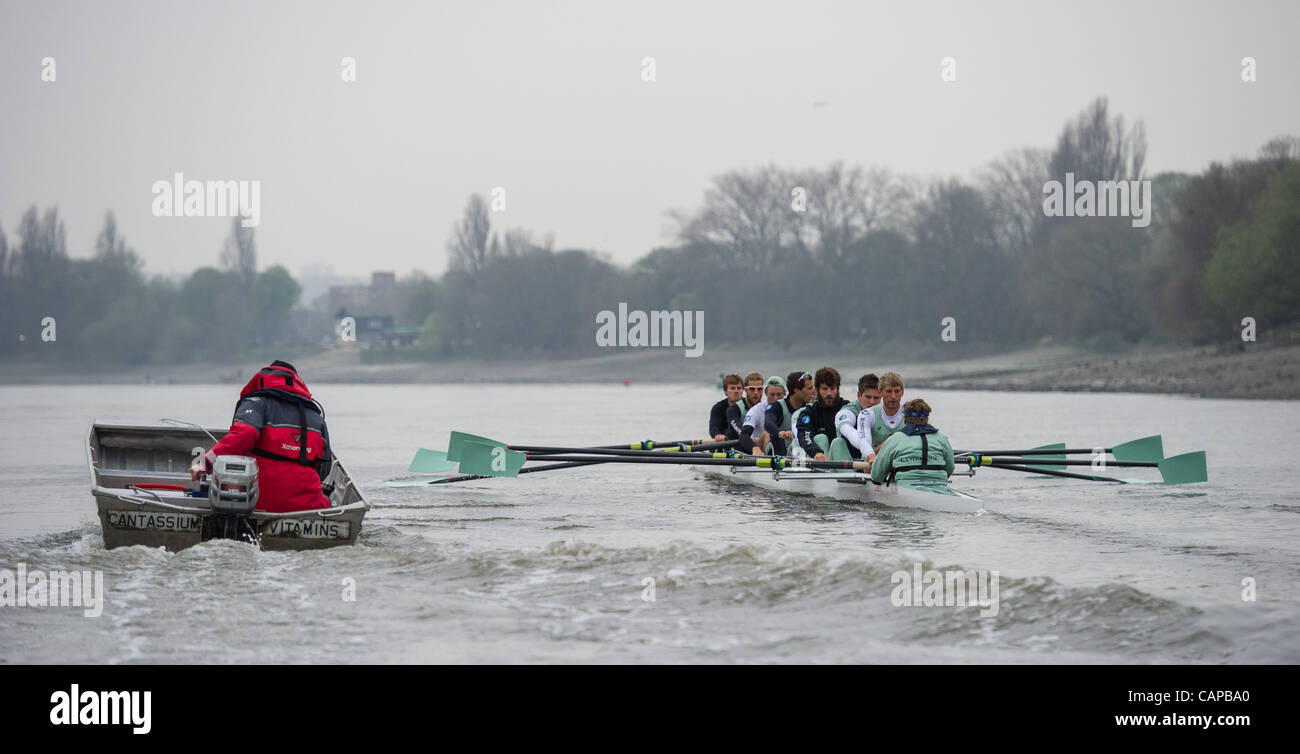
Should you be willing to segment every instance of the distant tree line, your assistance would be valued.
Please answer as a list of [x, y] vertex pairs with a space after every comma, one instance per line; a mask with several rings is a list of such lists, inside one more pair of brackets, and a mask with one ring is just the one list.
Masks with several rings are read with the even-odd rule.
[[[994, 160], [969, 179], [920, 180], [888, 171], [835, 163], [819, 169], [788, 169], [772, 165], [716, 175], [696, 209], [668, 213], [677, 227], [673, 243], [651, 251], [629, 267], [616, 266], [598, 251], [563, 250], [523, 229], [494, 229], [488, 202], [474, 194], [447, 242], [448, 264], [440, 279], [416, 271], [397, 287], [396, 324], [421, 327], [419, 339], [406, 355], [420, 358], [582, 355], [595, 352], [596, 313], [624, 302], [633, 310], [704, 310], [708, 344], [786, 343], [794, 339], [844, 348], [890, 343], [939, 341], [942, 317], [955, 319], [959, 341], [1011, 347], [1050, 338], [1091, 345], [1132, 343], [1145, 339], [1201, 343], [1234, 338], [1243, 317], [1253, 317], [1261, 331], [1300, 324], [1300, 140], [1288, 136], [1269, 141], [1255, 158], [1212, 164], [1200, 174], [1145, 174], [1146, 139], [1141, 123], [1129, 126], [1100, 97], [1062, 128], [1052, 149], [1020, 149]], [[16, 337], [38, 338], [43, 316], [57, 318], [59, 351], [69, 358], [132, 363], [219, 359], [302, 338], [285, 325], [302, 289], [282, 266], [259, 271], [253, 233], [234, 222], [217, 267], [202, 267], [180, 283], [146, 275], [109, 214], [89, 259], [69, 259], [57, 210], [25, 212], [10, 243], [0, 228], [0, 357], [33, 351]], [[1132, 216], [1048, 216], [1044, 210], [1044, 186], [1070, 175], [1075, 182], [1151, 181], [1149, 224], [1135, 224]]]
[[24, 356], [62, 361], [128, 364], [221, 360], [242, 355], [256, 348], [285, 342], [288, 317], [302, 290], [285, 268], [277, 265], [258, 272], [253, 228], [242, 228], [237, 218], [220, 255], [221, 267], [201, 267], [179, 283], [160, 276], [146, 277], [142, 262], [119, 231], [113, 213], [108, 213], [90, 258], [69, 257], [64, 226], [54, 207], [40, 214], [34, 205], [22, 215], [12, 244], [0, 228], [0, 334], [0, 357], [11, 359]]
[[[1141, 122], [1128, 127], [1101, 97], [1063, 127], [1052, 150], [1020, 149], [991, 162], [971, 180], [945, 179], [926, 183], [887, 171], [834, 163], [822, 169], [790, 170], [772, 165], [717, 175], [696, 210], [670, 213], [678, 228], [675, 244], [653, 250], [626, 270], [612, 265], [597, 253], [555, 250], [516, 230], [500, 243], [493, 233], [486, 201], [475, 195], [449, 241], [449, 266], [422, 344], [437, 354], [578, 353], [594, 351], [595, 313], [623, 302], [644, 310], [703, 310], [709, 344], [813, 341], [849, 348], [867, 344], [939, 341], [943, 316], [955, 319], [959, 340], [1011, 347], [1049, 337], [1074, 343], [1115, 345], [1147, 339], [1205, 343], [1234, 337], [1247, 315], [1263, 329], [1300, 321], [1300, 192], [1300, 140], [1288, 136], [1268, 142], [1257, 159], [1212, 164], [1203, 174], [1145, 174], [1146, 140]], [[1071, 173], [1074, 182], [1150, 181], [1149, 224], [1135, 227], [1133, 216], [1049, 217], [1044, 212], [1044, 186]]]

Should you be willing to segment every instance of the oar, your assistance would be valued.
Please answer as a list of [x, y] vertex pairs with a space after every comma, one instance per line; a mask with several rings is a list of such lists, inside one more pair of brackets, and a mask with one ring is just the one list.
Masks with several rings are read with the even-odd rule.
[[[525, 452], [535, 455], [561, 453], [596, 453], [604, 455], [635, 455], [673, 453], [683, 454], [724, 449], [733, 447], [739, 444], [738, 440], [707, 442], [697, 444], [683, 443], [672, 445], [665, 443], [643, 443], [644, 448], [621, 446], [600, 446], [566, 447], [522, 445], [512, 444], [505, 446], [509, 449]], [[650, 451], [650, 445], [656, 449]]]
[[1126, 480], [1110, 477], [1092, 475], [1076, 474], [1052, 469], [1048, 467], [1033, 468], [1025, 466], [1002, 464], [997, 464], [990, 467], [994, 468], [1048, 475], [1059, 477], [1073, 478], [1094, 481], [1113, 482], [1123, 484], [1128, 484]]
[[[681, 446], [700, 447], [707, 445], [714, 447], [726, 447], [739, 441], [728, 441], [724, 443], [714, 443], [710, 440], [691, 440], [672, 443], [662, 443], [654, 441], [645, 441], [637, 443], [628, 443], [604, 446], [598, 446], [603, 450], [614, 450], [619, 449], [633, 451], [648, 451], [660, 447], [671, 447], [678, 450]], [[506, 445], [493, 439], [458, 431], [451, 431], [446, 457], [451, 461], [459, 462], [460, 458], [460, 452], [464, 442], [471, 441], [495, 445]]]
[[[615, 454], [647, 452], [649, 448], [660, 447], [657, 453], [670, 452], [692, 452], [698, 450], [727, 448], [736, 445], [738, 440], [720, 442], [682, 441], [671, 443], [651, 441], [593, 448], [563, 449], [563, 452], [589, 452], [595, 454]], [[420, 448], [407, 470], [418, 473], [441, 473], [456, 468], [458, 461], [449, 458], [451, 451], [446, 452]], [[467, 481], [491, 477], [478, 474], [465, 474], [431, 480], [387, 482], [389, 487], [409, 487]], [[560, 463], [521, 469], [520, 473], [571, 468], [607, 462], [603, 460]], [[466, 438], [472, 438], [477, 436], [454, 432], [448, 448], [455, 447], [457, 458]], [[561, 449], [551, 449], [557, 452]]]
[[[1164, 482], [1168, 484], [1183, 484], [1204, 482], [1208, 480], [1205, 451], [1196, 451], [1164, 459], [1158, 462], [1136, 461], [1111, 461], [1104, 465], [1120, 467], [1154, 467], [1158, 469]], [[960, 461], [973, 467], [978, 466], [1004, 467], [1017, 466], [1036, 466], [1052, 468], [1058, 465], [1079, 466], [1092, 466], [1092, 461], [1076, 460], [1042, 460], [1021, 457], [1011, 458], [988, 457], [977, 454], [971, 454]]]
[[[664, 450], [636, 450], [593, 447], [565, 447], [494, 444], [507, 450], [527, 453], [530, 459], [541, 460], [548, 460], [553, 456], [564, 454], [583, 454], [605, 456], [634, 457], [661, 457], [670, 452], [676, 457], [705, 458], [725, 457], [715, 453], [689, 450], [668, 449]], [[704, 446], [679, 446], [683, 448], [701, 448]], [[732, 445], [736, 443], [719, 443], [719, 445]]]
[[[386, 487], [407, 487], [424, 486], [496, 478], [490, 475], [474, 474], [464, 474], [436, 479], [413, 481], [386, 481]], [[609, 462], [604, 459], [588, 461], [557, 463], [524, 468], [520, 469], [520, 474], [586, 466]]]
[[867, 470], [867, 463], [863, 461], [820, 461], [779, 457], [729, 457], [724, 453], [715, 453], [712, 457], [696, 455], [657, 454], [652, 452], [647, 455], [614, 455], [606, 458], [578, 455], [552, 455], [532, 456], [522, 452], [510, 450], [503, 444], [490, 444], [467, 440], [460, 447], [460, 469], [468, 473], [507, 477], [517, 476], [526, 461], [538, 459], [565, 462], [588, 462], [605, 460], [618, 463], [713, 465], [778, 469], [797, 467]]
[[[1160, 434], [1123, 443], [1110, 448], [1102, 448], [1105, 452], [1110, 454], [1118, 461], [1144, 461], [1156, 463], [1164, 458], [1162, 440]], [[1096, 448], [1065, 448], [1064, 443], [1058, 443], [1053, 445], [1023, 450], [983, 450], [957, 451], [956, 455], [976, 454], [986, 456], [1002, 455], [1009, 456], [1048, 456], [1090, 454], [1095, 452]]]

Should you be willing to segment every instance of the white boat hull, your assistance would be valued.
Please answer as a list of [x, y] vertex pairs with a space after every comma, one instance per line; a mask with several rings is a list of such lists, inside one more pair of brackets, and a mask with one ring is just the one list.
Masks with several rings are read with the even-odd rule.
[[710, 477], [787, 493], [805, 494], [853, 502], [872, 503], [894, 507], [911, 508], [941, 512], [972, 513], [982, 510], [984, 506], [979, 498], [947, 487], [937, 490], [905, 483], [886, 486], [873, 483], [869, 474], [847, 471], [821, 471], [797, 468], [784, 470], [778, 475], [769, 470], [737, 467], [704, 466], [695, 468]]

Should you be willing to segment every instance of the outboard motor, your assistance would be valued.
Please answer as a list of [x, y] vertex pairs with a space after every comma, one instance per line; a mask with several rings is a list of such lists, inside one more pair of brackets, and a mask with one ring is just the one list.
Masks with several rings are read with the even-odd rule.
[[212, 513], [205, 523], [202, 539], [232, 539], [254, 543], [258, 541], [257, 531], [251, 515], [257, 504], [258, 492], [258, 467], [255, 459], [247, 456], [221, 455], [215, 459], [208, 483], [208, 496]]

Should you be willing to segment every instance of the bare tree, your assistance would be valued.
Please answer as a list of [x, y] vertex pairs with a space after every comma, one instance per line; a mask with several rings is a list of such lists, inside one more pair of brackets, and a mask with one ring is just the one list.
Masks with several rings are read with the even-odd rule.
[[815, 239], [816, 253], [825, 261], [837, 260], [853, 242], [870, 231], [901, 220], [903, 211], [913, 197], [913, 190], [904, 179], [885, 168], [864, 169], [858, 166], [847, 167], [841, 162], [835, 162], [822, 171], [813, 170], [806, 173], [810, 193], [807, 214], [807, 223]]
[[1278, 136], [1272, 138], [1260, 148], [1259, 155], [1261, 159], [1279, 164], [1293, 160], [1300, 159], [1300, 137], [1290, 136]]
[[712, 187], [706, 191], [704, 207], [692, 216], [676, 212], [672, 215], [680, 227], [679, 236], [683, 242], [717, 246], [729, 250], [730, 262], [761, 266], [771, 261], [780, 247], [783, 234], [789, 234], [791, 224], [790, 191], [793, 185], [788, 175], [772, 165], [751, 172], [731, 171], [714, 177]]
[[1126, 129], [1123, 116], [1109, 117], [1108, 100], [1104, 97], [1098, 97], [1072, 122], [1067, 124], [1060, 134], [1049, 164], [1049, 172], [1054, 179], [1063, 180], [1067, 172], [1074, 173], [1076, 180], [1104, 181], [1111, 180], [1137, 180], [1142, 178], [1145, 165], [1146, 142], [1144, 125], [1140, 120], [1130, 129]]
[[490, 254], [498, 249], [491, 248], [489, 244], [491, 227], [488, 204], [481, 195], [475, 194], [470, 198], [460, 222], [454, 226], [452, 238], [448, 242], [447, 248], [449, 256], [448, 265], [450, 270], [467, 273], [471, 278], [476, 278], [485, 265]]
[[250, 295], [257, 276], [257, 266], [254, 227], [243, 227], [240, 217], [236, 216], [232, 220], [231, 233], [224, 242], [221, 257], [222, 267], [235, 275], [241, 285], [246, 286]]
[[999, 240], [1004, 247], [1017, 254], [1022, 253], [1032, 245], [1034, 230], [1043, 219], [1042, 205], [1043, 187], [1050, 178], [1049, 167], [1050, 154], [1047, 150], [1026, 148], [1009, 152], [992, 162], [980, 172], [979, 178], [991, 210], [997, 218]]

